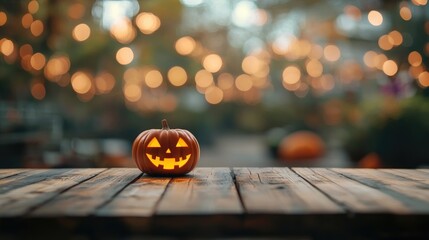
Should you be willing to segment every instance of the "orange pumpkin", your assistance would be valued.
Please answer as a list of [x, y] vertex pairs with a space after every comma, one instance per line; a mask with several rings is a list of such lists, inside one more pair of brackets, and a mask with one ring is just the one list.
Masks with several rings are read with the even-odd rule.
[[281, 160], [295, 160], [314, 159], [320, 157], [324, 154], [325, 150], [325, 145], [322, 139], [316, 134], [312, 132], [308, 131], [297, 131], [285, 137], [281, 142], [279, 146], [278, 154]]
[[198, 163], [200, 155], [200, 150], [198, 142], [192, 133], [186, 130], [180, 129], [170, 129], [165, 118], [162, 122], [162, 129], [151, 129], [140, 133], [133, 143], [132, 156], [139, 169], [144, 173], [152, 175], [182, 175], [191, 171]]

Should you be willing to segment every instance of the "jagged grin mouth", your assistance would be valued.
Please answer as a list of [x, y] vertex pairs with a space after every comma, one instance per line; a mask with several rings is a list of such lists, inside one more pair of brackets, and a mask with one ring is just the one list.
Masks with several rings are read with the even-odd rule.
[[189, 154], [184, 157], [179, 157], [177, 160], [179, 161], [176, 161], [176, 158], [165, 158], [161, 159], [159, 156], [155, 156], [151, 154], [146, 153], [146, 155], [148, 158], [152, 163], [154, 165], [157, 167], [161, 165], [161, 167], [162, 165], [164, 170], [173, 170], [177, 165], [179, 169], [180, 168], [184, 166], [187, 163], [191, 156], [191, 154]]

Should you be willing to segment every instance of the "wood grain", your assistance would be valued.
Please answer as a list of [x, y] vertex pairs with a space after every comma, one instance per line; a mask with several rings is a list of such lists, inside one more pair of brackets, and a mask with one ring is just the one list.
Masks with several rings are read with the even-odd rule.
[[104, 204], [111, 200], [111, 198], [131, 182], [141, 175], [141, 171], [137, 169], [125, 168], [116, 168], [112, 169], [109, 169], [86, 181], [68, 190], [39, 208], [29, 214], [36, 216], [87, 216], [93, 213]]
[[234, 168], [234, 172], [239, 191], [247, 213], [280, 214], [284, 214], [288, 213], [295, 214], [307, 214], [311, 213], [315, 214], [326, 213], [339, 213], [344, 212], [344, 209], [328, 198], [317, 189], [312, 186], [294, 172], [287, 168]]
[[377, 189], [382, 192], [391, 196], [401, 202], [410, 209], [415, 212], [425, 213], [429, 213], [429, 192], [426, 185], [419, 182], [375, 169], [344, 169], [336, 168], [332, 170], [352, 179], [353, 179], [373, 188]]
[[0, 169], [0, 179], [6, 178], [11, 176], [19, 174], [30, 170], [24, 169]]
[[406, 213], [412, 211], [402, 203], [391, 196], [387, 194], [348, 178], [340, 174], [327, 169], [319, 168], [309, 169], [311, 168], [293, 168], [294, 171], [322, 191], [332, 199], [344, 206], [351, 212], [356, 213]]
[[105, 170], [106, 169], [74, 169], [51, 177], [44, 180], [21, 187], [10, 191], [2, 195], [0, 199], [0, 216], [19, 216], [27, 213], [30, 209], [34, 208], [58, 195], [63, 191], [88, 179]]
[[156, 211], [156, 214], [165, 215], [170, 215], [183, 214], [190, 215], [213, 214], [239, 214], [243, 212], [239, 197], [234, 184], [230, 169], [226, 168], [197, 168], [187, 175], [183, 177], [173, 178], [168, 187]]
[[44, 169], [30, 169], [32, 170], [25, 171], [19, 174], [11, 176], [6, 178], [0, 179], [0, 194], [3, 194], [9, 191], [26, 186], [27, 185], [44, 180], [56, 175], [61, 174], [70, 170], [68, 169], [52, 169], [48, 170]]
[[151, 177], [147, 175], [143, 175], [133, 183], [129, 185], [122, 191], [111, 201], [98, 210], [97, 209], [96, 215], [103, 216], [131, 216], [148, 217], [153, 215], [157, 204], [161, 198], [171, 178], [165, 177]]

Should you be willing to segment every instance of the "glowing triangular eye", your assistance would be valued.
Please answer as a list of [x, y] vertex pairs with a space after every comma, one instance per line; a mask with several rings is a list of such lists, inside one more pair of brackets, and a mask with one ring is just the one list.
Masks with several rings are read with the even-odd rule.
[[155, 136], [149, 143], [147, 146], [148, 147], [161, 147], [159, 142]]
[[188, 147], [187, 143], [181, 138], [179, 138], [178, 143], [177, 141], [176, 147]]

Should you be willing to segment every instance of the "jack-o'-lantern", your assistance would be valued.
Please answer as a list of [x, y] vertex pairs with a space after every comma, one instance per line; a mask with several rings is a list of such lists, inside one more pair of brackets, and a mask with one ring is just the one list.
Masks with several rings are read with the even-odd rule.
[[140, 170], [145, 173], [152, 175], [182, 175], [188, 173], [197, 165], [200, 154], [199, 144], [193, 134], [186, 130], [182, 129], [170, 129], [165, 118], [162, 122], [162, 129], [153, 129], [142, 132], [134, 141], [132, 151], [133, 159]]

